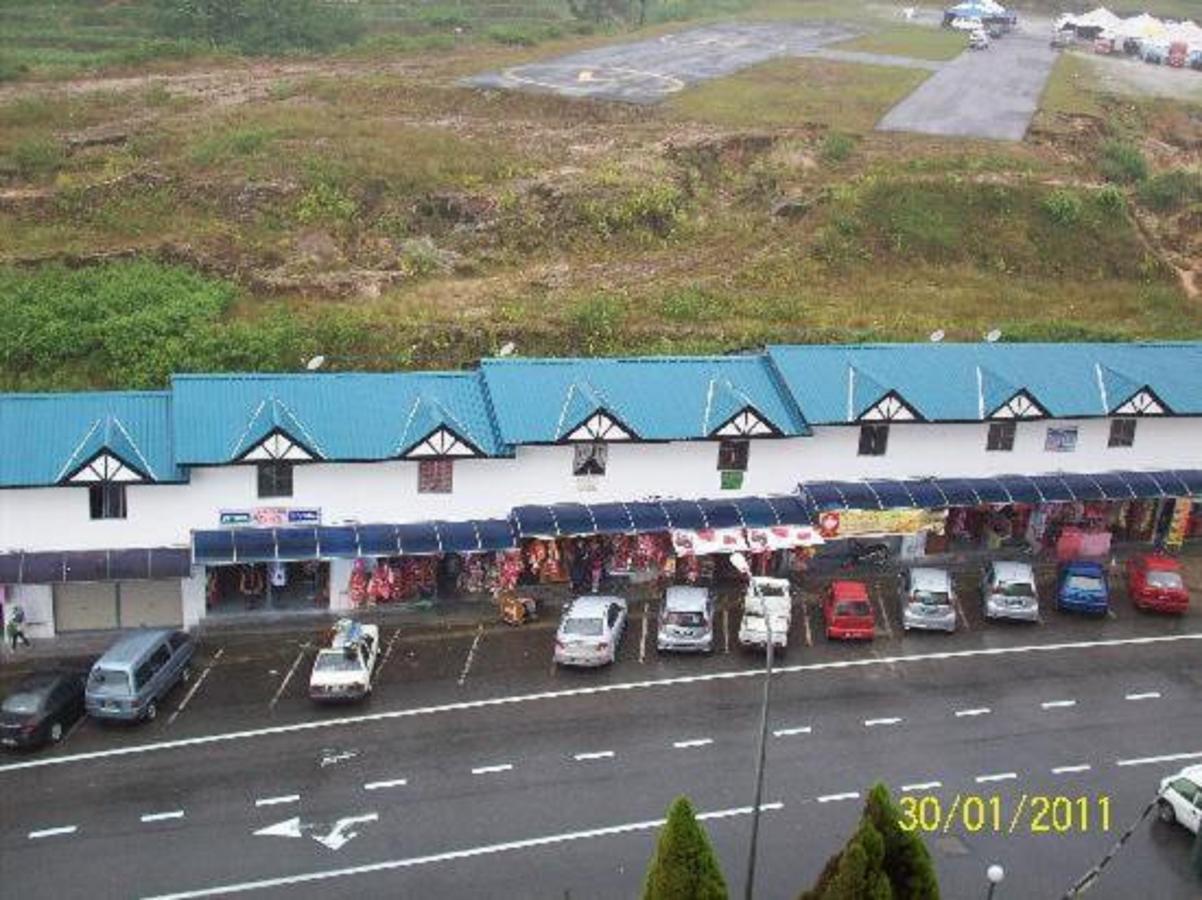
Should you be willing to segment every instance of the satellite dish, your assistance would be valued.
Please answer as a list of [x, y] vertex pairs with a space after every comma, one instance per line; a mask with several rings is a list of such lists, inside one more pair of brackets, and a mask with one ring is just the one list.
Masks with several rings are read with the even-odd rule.
[[498, 357], [507, 357], [513, 355], [516, 349], [516, 346], [514, 342], [510, 341], [505, 343], [498, 351]]
[[305, 364], [306, 371], [316, 371], [324, 365], [326, 361], [326, 357], [323, 355], [316, 355], [308, 360]]
[[945, 336], [944, 330], [938, 329], [931, 333], [929, 337], [930, 342], [935, 343], [941, 342]]
[[1002, 332], [998, 329], [993, 329], [985, 334], [984, 338], [987, 342], [994, 343], [998, 341], [1002, 336]]

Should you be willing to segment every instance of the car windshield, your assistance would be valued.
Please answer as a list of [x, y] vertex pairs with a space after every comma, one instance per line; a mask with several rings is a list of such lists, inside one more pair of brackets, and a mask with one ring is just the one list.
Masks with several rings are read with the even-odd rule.
[[351, 672], [360, 671], [362, 667], [359, 658], [355, 656], [349, 656], [340, 651], [334, 650], [320, 652], [315, 660], [314, 670], [324, 672]]
[[603, 632], [603, 620], [596, 618], [586, 618], [574, 617], [566, 620], [561, 628], [565, 635], [583, 636], [600, 636]]
[[835, 609], [835, 614], [839, 616], [845, 616], [866, 617], [871, 614], [869, 605], [867, 601], [859, 600], [843, 601], [836, 604]]
[[123, 670], [96, 667], [91, 670], [89, 678], [90, 685], [97, 688], [120, 690], [129, 690], [129, 677], [127, 672]]
[[999, 592], [1005, 596], [1010, 597], [1025, 597], [1027, 598], [1035, 596], [1033, 584], [1025, 582], [1010, 582], [999, 585]]
[[38, 695], [31, 693], [16, 693], [6, 698], [1, 708], [6, 713], [23, 715], [35, 713], [38, 708], [41, 699]]
[[1181, 589], [1183, 586], [1183, 581], [1179, 573], [1170, 571], [1153, 571], [1148, 573], [1147, 582], [1150, 587], [1161, 589], [1172, 590]]
[[681, 626], [696, 627], [704, 624], [704, 614], [698, 611], [668, 611], [665, 616], [665, 620], [666, 624]]
[[940, 591], [930, 591], [918, 590], [914, 592], [914, 600], [924, 605], [936, 605], [940, 606], [949, 604], [949, 593]]
[[1080, 575], [1071, 575], [1067, 580], [1066, 587], [1071, 590], [1075, 590], [1093, 592], [1099, 591], [1103, 588], [1102, 580], [1096, 576]]

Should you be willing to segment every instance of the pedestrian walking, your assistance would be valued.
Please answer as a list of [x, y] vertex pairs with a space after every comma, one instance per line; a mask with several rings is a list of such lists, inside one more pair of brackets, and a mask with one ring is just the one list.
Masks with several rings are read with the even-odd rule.
[[7, 627], [7, 634], [11, 644], [12, 650], [16, 650], [17, 645], [19, 640], [26, 648], [31, 645], [24, 632], [25, 614], [21, 606], [17, 605], [13, 607], [9, 616]]

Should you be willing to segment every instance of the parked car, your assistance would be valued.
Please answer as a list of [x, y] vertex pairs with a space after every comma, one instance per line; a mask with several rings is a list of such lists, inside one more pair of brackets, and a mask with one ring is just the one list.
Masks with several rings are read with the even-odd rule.
[[589, 595], [576, 598], [565, 608], [555, 639], [554, 661], [560, 665], [587, 666], [599, 666], [613, 663], [616, 658], [616, 651], [627, 624], [627, 603], [625, 599], [612, 596]]
[[1187, 58], [1187, 64], [1189, 68], [1196, 70], [1202, 70], [1202, 50], [1195, 49], [1190, 51]]
[[983, 574], [982, 585], [984, 614], [987, 619], [1011, 619], [1034, 622], [1039, 620], [1039, 601], [1035, 575], [1031, 565], [1023, 562], [995, 561], [986, 566]]
[[1202, 765], [1194, 765], [1161, 780], [1158, 795], [1158, 815], [1161, 821], [1167, 824], [1178, 823], [1193, 833], [1198, 834], [1202, 815]]
[[739, 645], [749, 648], [767, 648], [770, 628], [772, 647], [782, 652], [787, 649], [792, 607], [790, 582], [786, 579], [757, 576], [753, 576], [749, 581], [744, 600], [744, 606], [738, 634]]
[[1130, 558], [1126, 565], [1128, 595], [1137, 608], [1168, 613], [1183, 613], [1188, 609], [1189, 595], [1182, 576], [1180, 565], [1176, 559], [1160, 554], [1146, 554]]
[[61, 741], [64, 735], [84, 713], [84, 679], [77, 673], [34, 673], [22, 679], [0, 705], [0, 745], [12, 748], [30, 748]]
[[990, 45], [990, 40], [987, 34], [982, 30], [977, 30], [970, 33], [969, 44], [969, 49], [976, 50], [981, 50], [988, 49]]
[[917, 567], [907, 570], [901, 577], [901, 600], [903, 629], [907, 631], [912, 629], [939, 630], [954, 632], [957, 625], [953, 590], [950, 577], [946, 570], [933, 568]]
[[1105, 615], [1109, 608], [1109, 598], [1108, 579], [1105, 569], [1100, 563], [1092, 561], [1070, 561], [1061, 566], [1056, 600], [1057, 608], [1062, 611], [1084, 613], [1098, 615]]
[[1170, 44], [1167, 57], [1167, 64], [1172, 67], [1178, 68], [1182, 68], [1186, 66], [1188, 58], [1189, 49], [1187, 44], [1183, 42], [1174, 42]]
[[140, 629], [122, 635], [92, 667], [86, 684], [85, 699], [87, 713], [95, 718], [130, 721], [153, 720], [157, 715], [158, 703], [177, 683], [188, 680], [195, 644], [186, 632], [167, 629]]
[[662, 651], [697, 651], [708, 653], [713, 650], [714, 601], [705, 588], [686, 586], [672, 586], [667, 589], [659, 615], [657, 634], [657, 650]]
[[857, 639], [872, 640], [875, 636], [875, 617], [866, 586], [860, 581], [833, 581], [825, 593], [823, 607], [828, 639], [837, 640]]
[[371, 694], [374, 671], [379, 652], [379, 630], [377, 625], [360, 623], [347, 618], [337, 620], [333, 628], [329, 647], [321, 649], [316, 655], [310, 677], [309, 694], [311, 699], [318, 702], [359, 700]]
[[1073, 42], [1073, 38], [1071, 34], [1065, 31], [1057, 31], [1053, 33], [1050, 43], [1051, 49], [1064, 49], [1072, 46]]

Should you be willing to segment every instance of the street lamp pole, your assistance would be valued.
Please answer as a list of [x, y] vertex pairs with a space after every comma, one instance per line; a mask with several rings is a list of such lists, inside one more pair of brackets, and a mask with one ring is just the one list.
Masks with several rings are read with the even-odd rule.
[[750, 568], [741, 554], [734, 554], [731, 561], [750, 578], [754, 596], [761, 601], [761, 607], [766, 629], [766, 663], [764, 679], [758, 754], [755, 782], [754, 798], [751, 815], [751, 830], [745, 886], [745, 900], [753, 900], [760, 812], [766, 756], [766, 745], [768, 729], [770, 694], [774, 649], [774, 643], [770, 612], [764, 605], [757, 584], [750, 573]]
[[992, 864], [987, 869], [986, 873], [989, 886], [987, 896], [987, 900], [993, 900], [996, 886], [1004, 880], [1004, 870], [1002, 866], [997, 864]]

